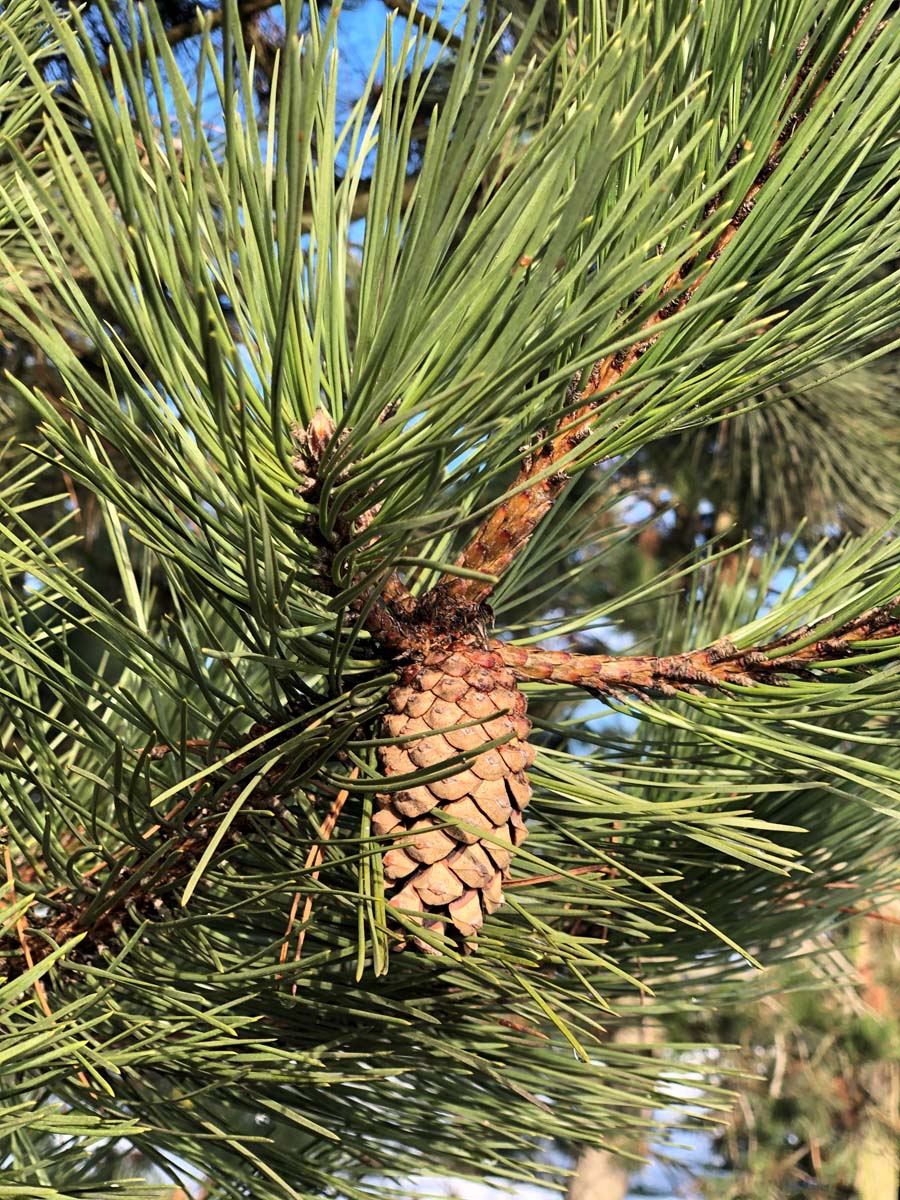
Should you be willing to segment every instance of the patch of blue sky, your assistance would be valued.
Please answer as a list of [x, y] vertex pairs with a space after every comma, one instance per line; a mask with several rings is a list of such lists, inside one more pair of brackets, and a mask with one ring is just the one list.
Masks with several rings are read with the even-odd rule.
[[638, 497], [624, 503], [622, 515], [624, 520], [631, 523], [639, 523], [647, 520], [652, 516], [655, 511], [656, 506], [648, 500]]
[[777, 571], [770, 582], [766, 595], [762, 597], [757, 612], [757, 616], [767, 615], [779, 602], [783, 595], [789, 590], [797, 594], [803, 594], [810, 585], [803, 583], [799, 567], [785, 566]]
[[[338, 133], [362, 93], [373, 70], [376, 91], [384, 79], [384, 44], [386, 15], [391, 17], [393, 27], [391, 38], [394, 64], [399, 62], [408, 21], [399, 13], [387, 14], [382, 0], [364, 0], [356, 4], [345, 3], [339, 17], [336, 39], [338, 50], [337, 67], [338, 71], [336, 112]], [[459, 0], [444, 5], [420, 4], [419, 10], [429, 16], [437, 16], [443, 26], [448, 29], [456, 26], [464, 6]], [[336, 155], [336, 166], [339, 171], [347, 169], [351, 141], [345, 137]], [[431, 67], [441, 53], [440, 43], [433, 42], [424, 57], [424, 66]], [[374, 147], [366, 158], [363, 169], [363, 177], [371, 173], [376, 152]], [[265, 159], [268, 142], [268, 132], [264, 123], [260, 129], [262, 153]], [[320, 26], [324, 31], [330, 14], [330, 7], [323, 5], [320, 10]], [[270, 10], [272, 18], [283, 26], [283, 8], [279, 5]], [[362, 241], [360, 230], [364, 223], [359, 221], [351, 234], [351, 241]], [[408, 63], [415, 53], [416, 38], [412, 36], [407, 54]]]
[[248, 346], [242, 342], [238, 342], [236, 348], [241, 368], [244, 373], [244, 383], [259, 395], [264, 393], [264, 382], [260, 370], [259, 356]]
[[45, 581], [27, 571], [23, 578], [23, 582], [24, 590], [28, 592], [37, 593], [43, 590], [46, 585]]
[[[376, 84], [384, 79], [384, 53], [382, 44], [385, 33], [386, 10], [382, 0], [367, 0], [353, 7], [345, 4], [339, 21], [338, 40], [340, 51], [340, 64], [339, 89], [345, 98], [358, 96], [365, 85], [374, 64]], [[443, 4], [418, 4], [419, 11], [429, 17], [435, 18], [446, 30], [458, 30], [461, 13], [465, 6], [458, 0]], [[407, 19], [400, 13], [389, 14], [393, 24], [392, 40], [395, 64], [399, 59], [407, 26]], [[436, 38], [429, 48], [424, 61], [426, 66], [434, 65], [442, 49]], [[323, 10], [320, 18], [323, 29], [327, 21], [327, 10]], [[415, 34], [410, 39], [410, 59], [414, 51]], [[373, 58], [380, 51], [378, 59]]]

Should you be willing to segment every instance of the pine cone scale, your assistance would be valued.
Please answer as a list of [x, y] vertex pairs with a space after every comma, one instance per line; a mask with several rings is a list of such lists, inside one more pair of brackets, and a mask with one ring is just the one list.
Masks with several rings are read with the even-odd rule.
[[[530, 730], [525, 700], [512, 673], [498, 656], [470, 639], [430, 652], [424, 662], [408, 666], [388, 696], [389, 712], [384, 719], [384, 736], [405, 740], [380, 749], [383, 772], [388, 777], [467, 760], [461, 768], [441, 779], [380, 796], [372, 831], [395, 841], [384, 854], [384, 872], [389, 905], [414, 916], [429, 932], [452, 932], [469, 945], [486, 917], [502, 904], [502, 885], [516, 848], [527, 835], [521, 813], [532, 792], [525, 773], [535, 754], [527, 740]], [[434, 949], [422, 939], [412, 938], [422, 949]]]

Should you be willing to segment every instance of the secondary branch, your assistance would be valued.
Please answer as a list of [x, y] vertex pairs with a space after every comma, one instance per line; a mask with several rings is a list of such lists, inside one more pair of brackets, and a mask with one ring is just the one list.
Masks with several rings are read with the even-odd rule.
[[783, 685], [790, 679], [816, 680], [832, 672], [855, 667], [857, 656], [864, 654], [868, 644], [900, 637], [900, 596], [887, 604], [872, 609], [819, 638], [809, 638], [815, 627], [804, 626], [768, 643], [739, 649], [728, 639], [721, 639], [706, 647], [668, 656], [583, 655], [521, 647], [495, 641], [491, 646], [521, 681], [542, 681], [573, 685], [604, 696], [700, 694], [703, 689], [718, 689], [725, 685], [756, 686], [762, 684]]

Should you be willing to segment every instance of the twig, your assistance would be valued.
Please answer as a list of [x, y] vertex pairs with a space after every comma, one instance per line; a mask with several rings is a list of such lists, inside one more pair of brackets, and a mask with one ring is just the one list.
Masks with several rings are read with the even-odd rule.
[[396, 12], [409, 22], [432, 34], [437, 41], [455, 49], [460, 49], [463, 44], [462, 38], [452, 32], [439, 22], [435, 18], [407, 0], [381, 0], [385, 7]]
[[[158, 865], [153, 854], [122, 868], [121, 863], [139, 847], [128, 843], [113, 854], [113, 870], [120, 871], [119, 895], [114, 905], [99, 915], [91, 927], [82, 924], [85, 912], [93, 902], [93, 896], [72, 905], [39, 925], [41, 931], [59, 946], [79, 932], [87, 932], [91, 943], [95, 946], [108, 931], [113, 931], [129, 903], [137, 903], [152, 913], [152, 906], [159, 901], [161, 891], [172, 886], [192, 869], [194, 859], [201, 853], [206, 844], [209, 813], [202, 812], [190, 821], [178, 846], [178, 854], [162, 872], [155, 877], [153, 887], [148, 887], [145, 875], [149, 864]], [[183, 798], [176, 801], [159, 821], [142, 831], [140, 841], [147, 843], [189, 803]], [[82, 883], [110, 867], [110, 861], [103, 860], [84, 871], [81, 876]], [[154, 748], [151, 757], [160, 757], [178, 748], [164, 743]], [[207, 748], [211, 743], [202, 739], [192, 739], [184, 744], [192, 749]], [[67, 886], [61, 885], [47, 894], [46, 899], [53, 899], [70, 891]], [[29, 968], [33, 965], [33, 956], [26, 942], [22, 944], [23, 956]], [[50, 952], [50, 941], [43, 941], [37, 947], [39, 960]], [[246, 765], [246, 758], [242, 757], [227, 764], [233, 772]], [[261, 731], [255, 726], [250, 732], [249, 741]], [[193, 793], [204, 784], [202, 779], [191, 787]], [[320, 718], [306, 727], [312, 729], [322, 723]], [[226, 802], [230, 794], [230, 788], [221, 798]], [[216, 743], [217, 747], [230, 748], [227, 743]], [[274, 775], [272, 782], [273, 789], [279, 777]], [[282, 824], [286, 824], [284, 817], [277, 813]]]
[[[644, 323], [633, 345], [595, 362], [584, 384], [579, 374], [572, 380], [566, 398], [566, 411], [554, 430], [525, 460], [506, 500], [502, 501], [483, 522], [457, 560], [456, 565], [500, 578], [525, 546], [571, 478], [564, 461], [591, 432], [601, 401], [659, 337], [658, 326], [669, 317], [683, 311], [752, 211], [765, 184], [777, 168], [784, 149], [843, 60], [850, 43], [863, 26], [871, 5], [865, 6], [827, 74], [802, 113], [791, 113], [790, 105], [809, 68], [805, 63], [788, 93], [781, 128], [762, 167], [732, 217], [706, 254], [705, 264], [688, 283], [697, 261], [693, 254], [666, 279], [659, 296], [666, 301]], [[487, 600], [494, 585], [481, 580], [456, 576], [447, 578], [438, 585], [443, 594], [457, 602], [481, 603]], [[717, 210], [722, 198], [715, 196], [707, 209], [707, 217]]]
[[[310, 849], [304, 865], [304, 871], [314, 868], [310, 879], [313, 883], [318, 880], [321, 866], [324, 856], [324, 848], [332, 833], [350, 793], [346, 788], [339, 791], [321, 825], [321, 837]], [[294, 954], [294, 962], [300, 960], [313, 904], [313, 895], [311, 891], [306, 898], [300, 922], [301, 926], [298, 936]], [[279, 958], [280, 963], [285, 963], [287, 956], [287, 941], [292, 931], [301, 894], [297, 892], [294, 897]], [[355, 780], [359, 771], [359, 767], [354, 767], [350, 773], [350, 778]]]
[[[398, 614], [411, 612], [417, 603], [397, 573], [393, 571], [378, 589], [371, 587], [354, 602], [353, 611], [358, 612], [368, 604], [364, 626], [384, 650], [400, 652], [408, 648], [408, 630]], [[296, 490], [311, 504], [319, 504], [321, 497], [323, 464], [330, 453], [340, 446], [343, 434], [335, 440], [336, 428], [333, 418], [322, 408], [318, 408], [306, 429], [295, 425], [292, 435], [296, 452], [292, 460], [299, 482]], [[326, 590], [335, 591], [332, 579], [332, 564], [337, 546], [346, 544], [370, 525], [378, 510], [377, 504], [348, 522], [340, 518], [336, 523], [333, 540], [329, 539], [315, 520], [308, 523], [307, 535], [322, 557], [321, 586]], [[372, 599], [372, 595], [377, 589], [380, 593]]]
[[[35, 965], [27, 937], [27, 927], [24, 912], [16, 919], [15, 930], [23, 956], [29, 970]], [[4, 863], [9, 889], [10, 902], [15, 905], [17, 897], [11, 857], [8, 844], [4, 844]], [[56, 1019], [49, 1004], [43, 982], [39, 977], [34, 982], [34, 990], [43, 1011], [51, 1021]], [[79, 1069], [74, 1075], [86, 1089], [95, 1095], [85, 1072]]]
[[513, 1016], [502, 1016], [497, 1019], [497, 1024], [507, 1027], [517, 1032], [526, 1033], [536, 1038], [546, 1041], [550, 1040], [547, 1034], [529, 1025], [521, 1019]]
[[604, 864], [590, 864], [571, 868], [564, 872], [531, 876], [510, 880], [504, 883], [504, 889], [537, 885], [545, 883], [561, 881], [573, 875], [602, 873], [601, 874], [617, 875], [616, 869]]
[[606, 695], [698, 693], [701, 688], [718, 688], [729, 683], [744, 686], [784, 684], [786, 676], [815, 680], [819, 674], [853, 666], [854, 648], [860, 643], [900, 637], [900, 596], [887, 604], [872, 609], [821, 638], [813, 640], [791, 651], [791, 647], [808, 638], [814, 627], [803, 627], [766, 644], [739, 650], [726, 638], [704, 648], [666, 657], [644, 656], [583, 655], [514, 646], [495, 641], [491, 645], [520, 681], [546, 681], [568, 684]]
[[[35, 965], [28, 942], [26, 930], [27, 926], [23, 912], [15, 921], [15, 931], [28, 968], [32, 969]], [[11, 857], [8, 845], [4, 845], [4, 863], [9, 890], [10, 901], [14, 905], [17, 899]], [[48, 1003], [41, 979], [34, 979], [34, 989], [45, 1015], [53, 1020], [53, 1013]]]
[[775, 1063], [769, 1087], [769, 1097], [776, 1100], [780, 1099], [788, 1058], [783, 1030], [778, 1029], [775, 1035]]

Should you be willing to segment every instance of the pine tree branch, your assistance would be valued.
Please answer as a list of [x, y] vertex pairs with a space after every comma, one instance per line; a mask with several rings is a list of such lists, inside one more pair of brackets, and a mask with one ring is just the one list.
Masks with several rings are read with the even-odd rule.
[[[201, 17], [195, 17], [172, 26], [165, 31], [165, 39], [171, 47], [200, 35], [206, 27], [211, 31], [222, 25], [224, 18], [224, 5], [217, 9], [204, 11]], [[238, 6], [238, 15], [242, 22], [262, 12], [275, 7], [279, 0], [244, 0]], [[112, 63], [108, 61], [100, 66], [101, 72], [105, 78], [112, 78]], [[142, 46], [140, 50], [140, 61], [147, 62], [147, 49]]]
[[[12, 979], [79, 934], [85, 934], [76, 950], [79, 960], [89, 960], [103, 953], [103, 948], [124, 926], [133, 927], [138, 921], [156, 919], [169, 902], [173, 890], [188, 880], [224, 814], [241, 788], [240, 781], [224, 789], [214, 801], [195, 810], [184, 823], [183, 829], [163, 848], [159, 837], [171, 834], [187, 803], [178, 800], [161, 819], [140, 833], [140, 845], [130, 844], [83, 873], [80, 880], [84, 886], [107, 870], [105, 881], [74, 896], [68, 886], [49, 893], [50, 911], [43, 916], [22, 917], [16, 927], [22, 954], [7, 958], [6, 975]], [[221, 841], [217, 854], [224, 855], [253, 827], [253, 810], [267, 809], [284, 824], [293, 838], [298, 830], [288, 819], [279, 796], [291, 787], [294, 774], [289, 763], [274, 774], [254, 799], [252, 809], [238, 814]], [[243, 782], [261, 750], [257, 749], [230, 761], [224, 769]], [[259, 723], [249, 730], [244, 741], [249, 745], [278, 727]], [[177, 748], [162, 742], [151, 751], [150, 758], [159, 759]], [[191, 739], [178, 749], [208, 751], [210, 743]], [[283, 728], [269, 742], [275, 746], [289, 734]], [[97, 910], [98, 891], [109, 900]], [[216, 747], [226, 751], [230, 747], [220, 742]]]
[[750, 687], [762, 684], [778, 686], [786, 683], [789, 678], [815, 680], [828, 673], [854, 666], [854, 653], [865, 649], [866, 644], [900, 637], [900, 596], [888, 604], [872, 609], [818, 639], [806, 641], [815, 627], [804, 626], [768, 643], [739, 650], [726, 638], [706, 647], [669, 656], [584, 655], [519, 647], [496, 641], [491, 645], [520, 681], [543, 681], [573, 685], [605, 696], [699, 694], [701, 689], [735, 685]]
[[[327, 815], [321, 825], [321, 839], [313, 844], [308, 853], [304, 865], [304, 871], [311, 871], [310, 883], [314, 884], [318, 881], [325, 852], [325, 847], [333, 832], [345, 804], [351, 793], [347, 787], [338, 792]], [[294, 955], [295, 963], [300, 960], [314, 902], [313, 892], [309, 892], [305, 899]], [[281, 963], [287, 962], [288, 940], [292, 933], [299, 903], [302, 896], [298, 891], [294, 897], [279, 959]], [[358, 777], [359, 767], [353, 767], [348, 778], [352, 780]]]
[[[457, 560], [458, 566], [500, 578], [526, 546], [539, 523], [545, 517], [571, 478], [567, 460], [591, 432], [598, 412], [612, 389], [659, 338], [658, 325], [684, 310], [755, 207], [763, 189], [778, 167], [784, 150], [844, 60], [850, 44], [864, 26], [872, 5], [865, 6], [806, 107], [800, 112], [791, 111], [792, 102], [812, 68], [810, 60], [803, 62], [790, 88], [780, 130], [763, 165], [729, 221], [713, 243], [698, 271], [696, 256], [690, 256], [665, 281], [659, 297], [665, 301], [643, 324], [640, 337], [630, 346], [595, 362], [583, 384], [580, 372], [575, 376], [565, 396], [565, 413], [552, 433], [525, 460], [507, 498], [485, 519]], [[445, 596], [459, 602], [484, 603], [496, 585], [456, 575], [437, 585]], [[704, 214], [706, 221], [719, 209], [724, 199], [721, 192], [711, 200]], [[882, 21], [872, 32], [875, 37], [885, 25]], [[796, 52], [800, 58], [805, 49], [805, 42]]]
[[420, 9], [408, 0], [382, 0], [385, 7], [397, 13], [405, 19], [427, 32], [431, 32], [435, 40], [448, 47], [459, 49], [463, 44], [462, 38], [454, 34], [432, 16]]

